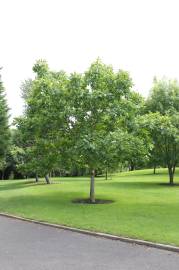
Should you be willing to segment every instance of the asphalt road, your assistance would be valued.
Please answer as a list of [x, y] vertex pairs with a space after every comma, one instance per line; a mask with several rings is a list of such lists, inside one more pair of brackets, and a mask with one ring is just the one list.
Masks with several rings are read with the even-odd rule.
[[12, 219], [4, 217], [0, 217], [0, 270], [160, 270], [179, 270], [179, 254], [141, 246], [126, 243], [118, 241], [98, 238], [81, 234], [40, 225]]

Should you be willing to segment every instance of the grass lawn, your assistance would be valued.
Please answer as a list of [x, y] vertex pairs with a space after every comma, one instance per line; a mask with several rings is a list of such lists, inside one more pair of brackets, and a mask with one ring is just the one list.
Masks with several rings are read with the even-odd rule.
[[[105, 199], [114, 200], [115, 202], [111, 204], [90, 205], [88, 204], [74, 204], [71, 201], [77, 198], [87, 198], [89, 191], [89, 178], [67, 178], [55, 179], [55, 183], [51, 185], [47, 185], [43, 183], [36, 184], [31, 180], [0, 181], [0, 211], [34, 219], [40, 220], [82, 228], [125, 236], [133, 237], [157, 242], [174, 244], [179, 246], [179, 186], [170, 187], [166, 185], [159, 184], [168, 182], [168, 175], [165, 169], [158, 169], [156, 175], [152, 175], [152, 170], [144, 170], [122, 173], [114, 176], [109, 180], [104, 180], [104, 178], [96, 178], [96, 197], [100, 199]], [[179, 168], [176, 172], [175, 181], [179, 183]]]

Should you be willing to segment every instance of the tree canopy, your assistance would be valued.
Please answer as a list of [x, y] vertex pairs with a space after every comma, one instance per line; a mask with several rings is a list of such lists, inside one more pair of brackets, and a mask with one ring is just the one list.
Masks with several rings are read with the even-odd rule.
[[[106, 65], [98, 58], [90, 67], [89, 69], [82, 74], [75, 73], [68, 75], [64, 71], [56, 72], [49, 70], [47, 63], [41, 59], [34, 65], [33, 70], [36, 74], [35, 80], [24, 83], [24, 93], [26, 109], [23, 117], [16, 120], [18, 128], [22, 134], [26, 156], [24, 168], [34, 169], [34, 173], [46, 176], [53, 170], [60, 167], [67, 168], [71, 165], [78, 167], [80, 165], [87, 168], [91, 175], [90, 198], [91, 202], [95, 202], [94, 181], [94, 177], [99, 167], [100, 168], [116, 167], [119, 162], [125, 160], [131, 162], [134, 158], [129, 157], [132, 153], [132, 149], [134, 145], [139, 146], [135, 148], [141, 158], [147, 151], [146, 145], [142, 143], [142, 136], [139, 141], [132, 139], [133, 125], [134, 119], [144, 104], [143, 99], [132, 91], [132, 81], [127, 71], [120, 70], [115, 72], [111, 66]], [[125, 147], [121, 148], [122, 141], [114, 139], [117, 134], [125, 134], [128, 139], [128, 144], [125, 139]], [[123, 154], [126, 158], [119, 156], [119, 148], [123, 150]]]

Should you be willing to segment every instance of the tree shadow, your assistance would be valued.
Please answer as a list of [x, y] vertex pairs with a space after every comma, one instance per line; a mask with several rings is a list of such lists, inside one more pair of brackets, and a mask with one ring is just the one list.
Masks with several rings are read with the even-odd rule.
[[128, 182], [124, 181], [119, 181], [121, 182], [102, 183], [98, 184], [101, 186], [109, 186], [118, 189], [131, 189], [135, 190], [140, 189], [151, 189], [164, 187], [163, 188], [179, 187], [179, 183], [174, 184], [176, 185], [171, 186], [167, 183], [153, 182], [149, 182], [137, 181], [139, 182], [132, 181]]
[[[90, 180], [90, 176], [86, 176], [87, 177], [82, 178], [84, 177], [81, 178], [77, 177], [75, 177], [58, 178], [55, 180], [54, 181], [52, 177], [52, 183], [53, 181], [62, 182], [74, 182], [72, 183], [77, 182], [89, 182]], [[105, 177], [95, 177], [95, 179], [97, 182], [100, 181], [98, 182], [103, 181], [108, 181], [103, 178]]]
[[162, 172], [160, 173], [155, 173], [157, 174], [149, 173], [138, 174], [136, 173], [128, 173], [124, 175], [123, 174], [119, 175], [121, 174], [117, 175], [114, 175], [114, 178], [118, 177], [121, 178], [137, 178], [152, 177], [157, 178], [159, 176], [166, 175], [166, 173], [162, 173]]
[[92, 201], [88, 198], [84, 198], [80, 199], [82, 198], [76, 198], [78, 199], [74, 199], [73, 198], [72, 203], [81, 204], [109, 204], [114, 202], [114, 200], [100, 199], [95, 199], [95, 202], [90, 202]]
[[174, 187], [179, 186], [179, 183], [172, 183], [174, 184], [166, 183], [159, 183], [159, 185], [167, 187]]
[[13, 196], [9, 198], [7, 203], [7, 198], [1, 197], [0, 200], [1, 204], [0, 205], [0, 209], [3, 211], [7, 211], [8, 213], [8, 207], [11, 211], [11, 209], [17, 210], [23, 213], [25, 208], [27, 208], [26, 209], [25, 213], [29, 209], [31, 209], [29, 213], [33, 213], [32, 209], [42, 212], [45, 211], [45, 212], [49, 211], [49, 213], [51, 213], [55, 211], [59, 212], [59, 209], [70, 209], [74, 207], [79, 207], [71, 202], [74, 198], [74, 197], [78, 198], [80, 193], [75, 191], [70, 191], [70, 195], [68, 192], [62, 191], [57, 190], [55, 193], [53, 189], [53, 193], [37, 194], [22, 194]]
[[[4, 180], [2, 184], [0, 181], [0, 192], [2, 191], [11, 190], [22, 189], [30, 187], [41, 186], [47, 186], [47, 183], [45, 181], [41, 181], [37, 182], [30, 180], [31, 181], [26, 180], [28, 181], [21, 180], [17, 182], [16, 179], [14, 182], [8, 183], [9, 180], [8, 179], [5, 183]], [[58, 184], [59, 182], [60, 181], [56, 182], [55, 181], [50, 184], [50, 185], [54, 184]]]

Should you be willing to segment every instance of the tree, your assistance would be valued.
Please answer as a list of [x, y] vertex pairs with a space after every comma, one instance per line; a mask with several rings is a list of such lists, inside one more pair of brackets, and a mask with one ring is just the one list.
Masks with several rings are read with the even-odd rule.
[[149, 112], [159, 112], [163, 115], [168, 114], [174, 114], [175, 112], [179, 112], [179, 82], [176, 80], [169, 80], [165, 79], [159, 80], [155, 78], [153, 84], [150, 94], [146, 102], [146, 111]]
[[29, 84], [24, 87], [28, 89], [25, 101], [26, 105], [26, 109], [23, 117], [16, 120], [18, 129], [20, 130], [23, 137], [24, 147], [26, 154], [26, 158], [23, 167], [26, 171], [33, 170], [35, 174], [44, 175], [47, 183], [50, 183], [48, 175], [50, 172], [62, 163], [62, 156], [66, 156], [69, 128], [70, 130], [69, 121], [66, 87], [68, 82], [66, 74], [63, 71], [59, 72], [51, 72], [48, 67], [47, 62], [40, 60], [34, 65], [33, 69], [36, 73], [36, 78]]
[[78, 83], [75, 90], [78, 95], [74, 95], [76, 100], [73, 103], [74, 112], [72, 116], [72, 132], [74, 140], [74, 148], [83, 162], [83, 163], [87, 165], [91, 172], [90, 191], [90, 202], [95, 203], [95, 172], [98, 167], [103, 167], [108, 160], [112, 160], [109, 142], [110, 132], [116, 129], [119, 123], [127, 112], [127, 106], [130, 93], [130, 89], [132, 85], [132, 82], [127, 72], [121, 70], [117, 72], [113, 71], [112, 67], [104, 64], [99, 59], [92, 64], [82, 77], [78, 76]]
[[[179, 82], [176, 80], [168, 80], [165, 78], [159, 80], [156, 78], [154, 78], [153, 85], [149, 96], [147, 100], [146, 101], [146, 112], [151, 112], [155, 113], [158, 112], [162, 115], [168, 115], [173, 116], [178, 113], [179, 113]], [[163, 158], [160, 157], [160, 152], [161, 150], [159, 146], [158, 141], [154, 140], [154, 147], [151, 152], [150, 155], [150, 163], [152, 163], [154, 168], [154, 172], [155, 174], [155, 169], [157, 165], [163, 165], [164, 163]]]
[[25, 103], [27, 102], [29, 97], [30, 97], [31, 90], [32, 88], [33, 81], [32, 79], [28, 79], [26, 80], [22, 83], [20, 89], [21, 87], [21, 96], [25, 102]]
[[138, 124], [137, 122], [135, 126], [135, 130], [133, 126], [133, 130], [134, 131], [130, 132], [126, 129], [116, 129], [111, 135], [111, 142], [113, 145], [113, 153], [115, 153], [114, 159], [118, 161], [118, 163], [127, 164], [128, 164], [129, 170], [133, 170], [144, 164], [148, 161], [149, 157], [149, 153], [153, 146], [149, 135], [144, 132], [145, 131], [139, 129]]
[[10, 129], [10, 137], [9, 146], [6, 154], [4, 174], [4, 178], [7, 179], [11, 176], [12, 178], [12, 175], [14, 179], [20, 179], [24, 177], [24, 175], [20, 172], [19, 167], [24, 161], [24, 159], [25, 153], [23, 148], [22, 147], [21, 140], [19, 135], [20, 135], [17, 129]]
[[[24, 151], [26, 155], [23, 166], [26, 170], [34, 171], [35, 174], [45, 175], [47, 180], [47, 176], [49, 172], [56, 169], [74, 168], [84, 168], [90, 170], [90, 202], [95, 203], [95, 176], [98, 169], [116, 168], [121, 160], [130, 162], [136, 160], [136, 156], [132, 148], [138, 142], [138, 148], [135, 148], [140, 158], [146, 153], [143, 140], [138, 139], [138, 141], [133, 139], [134, 133], [134, 118], [139, 114], [140, 110], [143, 106], [143, 100], [141, 96], [131, 91], [132, 83], [131, 79], [128, 73], [121, 70], [114, 72], [113, 67], [103, 64], [98, 58], [90, 67], [87, 71], [82, 74], [75, 73], [68, 75], [64, 71], [56, 72], [50, 71], [46, 62], [41, 60], [36, 63], [33, 68], [36, 74], [35, 80], [24, 84], [23, 90], [26, 106], [23, 117], [17, 120], [17, 126], [22, 135], [24, 147]], [[120, 153], [125, 154], [125, 158], [119, 157], [119, 149], [122, 149]], [[133, 153], [133, 157], [130, 161], [129, 158]], [[122, 144], [127, 147], [121, 147]]]
[[159, 150], [160, 156], [163, 161], [163, 163], [167, 166], [168, 170], [169, 178], [169, 182], [172, 186], [174, 184], [174, 180], [175, 168], [177, 164], [179, 161], [179, 113], [178, 113], [174, 115], [161, 115], [161, 114], [157, 112], [158, 113], [150, 113], [145, 115], [141, 117], [139, 121], [142, 128], [144, 128], [148, 131], [152, 138], [154, 146], [157, 145], [157, 149]]
[[162, 166], [164, 165], [163, 161], [160, 155], [160, 150], [158, 146], [159, 145], [154, 144], [154, 146], [152, 150], [150, 151], [149, 156], [149, 160], [148, 165], [153, 167], [153, 174], [156, 174], [156, 170], [157, 166], [161, 165]]
[[0, 130], [1, 128], [0, 137], [0, 168], [2, 172], [1, 175], [3, 180], [4, 176], [4, 173], [3, 173], [5, 165], [5, 159], [9, 144], [10, 135], [9, 128], [8, 120], [9, 118], [9, 110], [7, 104], [5, 93], [5, 91], [2, 80], [0, 75]]

